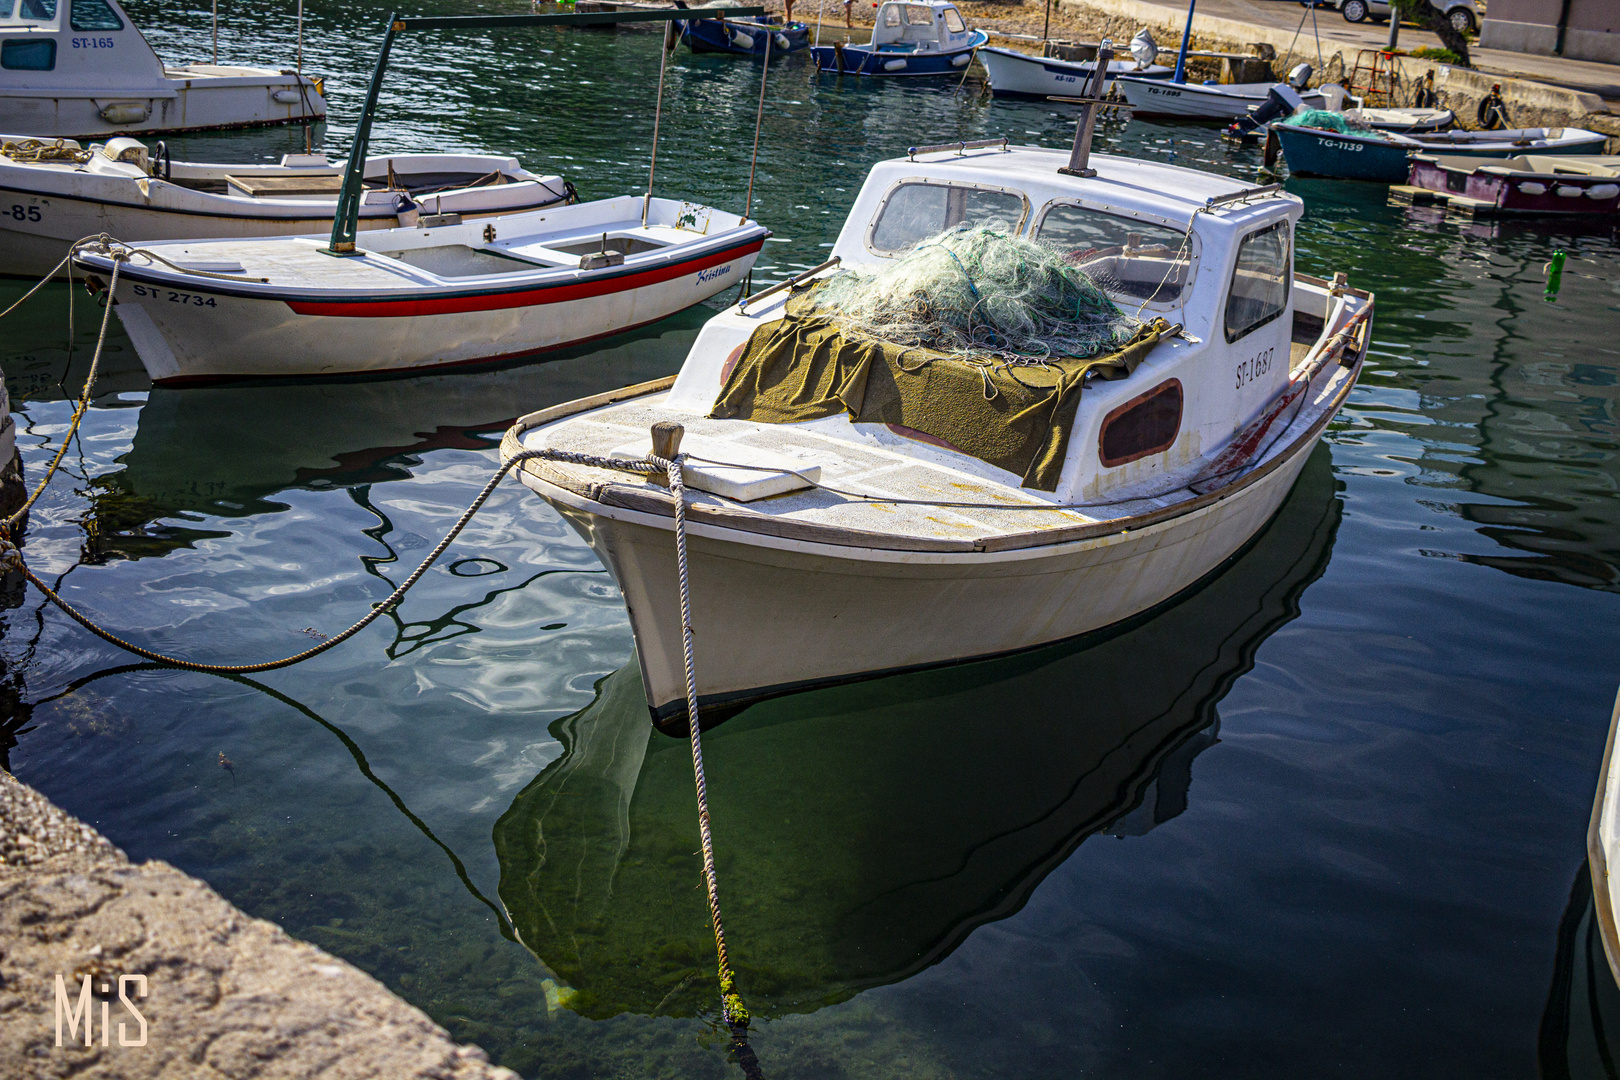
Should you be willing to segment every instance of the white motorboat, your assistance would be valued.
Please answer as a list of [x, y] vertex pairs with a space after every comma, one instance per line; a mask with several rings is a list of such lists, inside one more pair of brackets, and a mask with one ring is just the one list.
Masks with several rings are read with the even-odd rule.
[[[1038, 57], [1004, 48], [985, 46], [978, 50], [977, 57], [986, 70], [993, 96], [1044, 100], [1051, 97], [1074, 96], [1081, 92], [1095, 68], [1094, 61], [1069, 61], [1046, 57]], [[1152, 63], [1144, 64], [1134, 57], [1109, 61], [1107, 71], [1111, 77], [1126, 74], [1148, 79], [1167, 80], [1173, 73], [1173, 68]], [[1104, 93], [1112, 92], [1113, 82], [1111, 78], [1104, 86]]]
[[145, 243], [133, 250], [95, 240], [77, 249], [76, 266], [106, 283], [116, 256], [128, 254], [115, 295], [118, 314], [153, 382], [171, 384], [229, 379], [393, 372], [499, 360], [574, 344], [652, 323], [742, 282], [769, 233], [752, 219], [678, 200], [622, 196], [466, 223], [451, 213], [420, 216], [417, 226], [362, 232], [351, 255], [334, 256], [324, 235]]
[[[1132, 117], [1170, 117], [1188, 119], [1231, 121], [1247, 114], [1251, 108], [1264, 103], [1273, 87], [1286, 84], [1270, 83], [1199, 84], [1142, 78], [1129, 75], [1120, 75], [1114, 85], [1132, 107]], [[1333, 109], [1323, 89], [1299, 90], [1299, 97], [1306, 108]]]
[[116, 0], [0, 0], [0, 126], [22, 135], [84, 138], [126, 133], [158, 133], [310, 121], [326, 117], [321, 81], [287, 70], [202, 63], [165, 67]]
[[[650, 424], [680, 423], [687, 462], [687, 540], [698, 699], [705, 724], [761, 698], [798, 688], [1015, 651], [1088, 633], [1151, 610], [1204, 579], [1255, 536], [1281, 504], [1315, 444], [1353, 386], [1370, 337], [1371, 294], [1294, 273], [1292, 234], [1304, 206], [1276, 186], [1248, 189], [1232, 178], [1087, 152], [1095, 106], [1086, 105], [1074, 154], [1033, 147], [953, 145], [874, 165], [832, 252], [840, 268], [821, 267], [708, 321], [677, 376], [545, 409], [521, 419], [503, 439], [503, 459], [534, 449], [630, 458], [650, 451]], [[1157, 321], [1114, 359], [1116, 380], [1082, 375], [1093, 361], [1016, 364], [1003, 355], [951, 355], [814, 331], [803, 306], [852, 267], [867, 271], [953, 241], [951, 229], [989, 224], [1053, 250], [1094, 278], [1123, 309]], [[684, 728], [687, 713], [672, 498], [665, 486], [616, 470], [529, 458], [520, 476], [591, 544], [624, 593], [652, 715], [666, 730]], [[1019, 455], [997, 459], [978, 447], [1011, 418], [1041, 417]], [[830, 380], [837, 397], [775, 397], [827, 376], [827, 365], [853, 347], [866, 358]]]
[[[160, 143], [156, 153], [138, 140], [122, 137], [84, 147], [71, 140], [44, 141], [0, 135], [0, 274], [39, 277], [57, 266], [74, 241], [103, 232], [115, 237], [154, 240], [292, 235], [328, 228], [335, 214], [344, 163], [331, 163], [321, 154], [285, 155], [280, 164], [235, 164], [171, 161]], [[359, 208], [359, 228], [374, 229], [413, 224], [419, 214], [457, 213], [464, 219], [528, 211], [570, 200], [573, 188], [559, 176], [530, 174], [512, 157], [462, 154], [370, 155], [365, 168], [366, 189]]]

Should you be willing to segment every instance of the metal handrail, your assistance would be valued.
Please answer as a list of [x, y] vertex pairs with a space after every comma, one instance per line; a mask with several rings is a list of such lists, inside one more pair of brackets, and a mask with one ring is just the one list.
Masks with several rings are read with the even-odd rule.
[[823, 263], [804, 271], [792, 278], [771, 286], [761, 292], [749, 295], [738, 302], [738, 312], [742, 314], [748, 304], [760, 300], [797, 285], [827, 269], [837, 266], [841, 263], [841, 257], [834, 256]]
[[1280, 183], [1276, 183], [1268, 185], [1244, 189], [1224, 195], [1211, 197], [1206, 200], [1205, 208], [1209, 209], [1229, 203], [1271, 194], [1282, 190], [1284, 185]]
[[372, 122], [381, 85], [395, 35], [409, 30], [462, 29], [483, 29], [505, 27], [568, 26], [597, 26], [628, 22], [668, 22], [715, 17], [765, 16], [764, 7], [700, 8], [529, 15], [500, 15], [421, 17], [391, 15], [359, 119], [338, 200], [329, 246], [321, 250], [334, 255], [355, 255], [364, 170]]
[[925, 154], [951, 150], [955, 150], [960, 154], [970, 149], [984, 148], [999, 145], [1005, 152], [1009, 141], [1006, 137], [980, 140], [952, 142], [918, 147], [908, 147], [908, 157], [913, 161], [918, 154]]

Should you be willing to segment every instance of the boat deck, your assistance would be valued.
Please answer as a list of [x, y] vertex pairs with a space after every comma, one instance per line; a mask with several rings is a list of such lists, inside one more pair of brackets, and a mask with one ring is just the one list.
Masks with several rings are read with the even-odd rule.
[[[899, 435], [874, 434], [838, 418], [802, 424], [772, 424], [739, 420], [715, 420], [667, 407], [668, 394], [657, 392], [526, 431], [521, 441], [525, 449], [559, 449], [605, 457], [629, 444], [650, 444], [650, 426], [661, 420], [677, 420], [695, 441], [721, 441], [791, 459], [799, 469], [820, 468], [820, 485], [882, 498], [932, 500], [934, 505], [871, 503], [812, 487], [743, 504], [689, 488], [689, 500], [694, 507], [867, 534], [884, 534], [909, 547], [919, 542], [955, 541], [970, 547], [989, 538], [1089, 525], [1177, 502], [1186, 494], [1110, 506], [1104, 518], [1078, 510], [999, 510], [941, 506], [936, 503], [990, 503], [1027, 507], [1051, 506], [1041, 494], [919, 456], [919, 443]], [[636, 475], [611, 469], [547, 462], [534, 469], [546, 480], [590, 498], [602, 498], [605, 487], [614, 486], [619, 501], [636, 490], [659, 501], [668, 498], [666, 489]], [[892, 438], [894, 449], [882, 444]]]

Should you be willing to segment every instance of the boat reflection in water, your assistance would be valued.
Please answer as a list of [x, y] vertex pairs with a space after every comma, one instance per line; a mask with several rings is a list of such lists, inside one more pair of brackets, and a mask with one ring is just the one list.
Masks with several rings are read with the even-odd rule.
[[1595, 913], [1591, 871], [1583, 859], [1558, 931], [1553, 978], [1538, 1037], [1538, 1076], [1543, 1080], [1620, 1080], [1620, 990], [1608, 962]]
[[[1109, 633], [1016, 656], [803, 693], [758, 704], [707, 733], [703, 746], [728, 937], [743, 996], [757, 1016], [805, 1012], [905, 978], [947, 957], [977, 926], [1018, 912], [1043, 878], [1092, 834], [1139, 835], [1186, 808], [1192, 756], [1215, 741], [1217, 705], [1268, 636], [1297, 615], [1299, 596], [1326, 566], [1340, 514], [1327, 447], [1317, 447], [1283, 509], [1252, 546], [1181, 601]], [[523, 942], [573, 990], [569, 1007], [599, 1019], [625, 1012], [685, 1016], [707, 1013], [716, 1001], [714, 947], [701, 887], [692, 767], [687, 742], [652, 733], [635, 661], [601, 681], [594, 704], [552, 725], [565, 753], [524, 789], [495, 826], [501, 897]]]

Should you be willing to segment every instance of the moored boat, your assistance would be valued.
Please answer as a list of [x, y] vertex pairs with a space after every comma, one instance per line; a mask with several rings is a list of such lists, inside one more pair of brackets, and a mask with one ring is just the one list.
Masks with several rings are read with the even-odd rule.
[[989, 40], [985, 31], [969, 29], [955, 5], [944, 0], [909, 2], [890, 0], [878, 8], [870, 42], [862, 44], [836, 43], [830, 46], [813, 46], [811, 51], [819, 70], [847, 74], [883, 76], [926, 76], [959, 73], [973, 60], [974, 52]]
[[1580, 215], [1620, 213], [1620, 156], [1600, 156], [1479, 158], [1420, 153], [1413, 156], [1406, 185], [1393, 187], [1390, 194], [1406, 202], [1445, 201], [1453, 208], [1477, 214]]
[[[1114, 85], [1132, 107], [1132, 116], [1227, 121], [1238, 119], [1266, 101], [1270, 91], [1279, 83], [1198, 84], [1120, 75]], [[1322, 89], [1300, 90], [1299, 96], [1306, 107], [1320, 109], [1329, 107], [1328, 98]]]
[[[0, 274], [38, 277], [57, 265], [74, 241], [99, 233], [145, 240], [272, 236], [313, 232], [328, 226], [335, 215], [343, 168], [320, 154], [284, 155], [280, 164], [233, 164], [172, 161], [160, 143], [157, 150], [127, 136], [83, 147], [71, 140], [36, 140], [0, 135], [0, 202], [9, 212], [0, 215]], [[409, 225], [419, 213], [455, 213], [466, 219], [531, 210], [571, 200], [572, 187], [559, 176], [531, 174], [512, 157], [462, 154], [404, 154], [368, 156], [358, 217], [361, 230]]]
[[321, 81], [289, 70], [201, 63], [170, 67], [163, 64], [116, 0], [18, 0], [0, 22], [0, 127], [27, 136], [88, 138], [124, 133], [158, 133], [311, 121], [326, 117]]
[[[720, 18], [686, 20], [678, 23], [680, 38], [693, 53], [710, 52], [754, 56], [765, 56], [768, 42], [771, 56], [775, 57], [803, 50], [810, 45], [810, 27], [799, 21], [784, 22], [777, 17], [752, 17], [733, 19]], [[683, 1], [675, 6], [686, 7]]]
[[1620, 697], [1616, 697], [1587, 834], [1587, 850], [1591, 884], [1594, 893], [1596, 921], [1611, 977], [1620, 981], [1620, 933], [1617, 929], [1616, 910], [1620, 905], [1620, 883], [1611, 870], [1620, 856], [1620, 773], [1615, 757], [1616, 732], [1620, 727]]
[[769, 232], [751, 219], [678, 200], [621, 196], [468, 223], [451, 214], [420, 216], [417, 226], [360, 232], [354, 254], [334, 258], [325, 237], [308, 236], [145, 243], [135, 250], [94, 240], [76, 250], [78, 268], [108, 282], [115, 258], [127, 256], [115, 297], [119, 317], [154, 382], [170, 384], [228, 379], [396, 372], [505, 359], [562, 347], [651, 323], [738, 285], [751, 267]]
[[[1044, 99], [1055, 96], [1072, 96], [1081, 92], [1095, 68], [1095, 61], [1071, 61], [1035, 56], [1000, 47], [984, 46], [978, 50], [977, 57], [986, 70], [993, 96], [1032, 99]], [[1140, 78], [1166, 80], [1173, 74], [1173, 68], [1155, 64], [1143, 64], [1135, 58], [1110, 60], [1107, 71], [1110, 76], [1129, 74]], [[1105, 94], [1113, 89], [1112, 77], [1104, 86]]]
[[[1018, 362], [1000, 353], [954, 355], [848, 337], [804, 305], [839, 280], [828, 266], [797, 282], [793, 300], [779, 290], [707, 322], [678, 376], [528, 415], [503, 440], [504, 458], [532, 449], [635, 456], [653, 422], [678, 421], [697, 469], [686, 512], [698, 696], [707, 718], [788, 689], [1026, 649], [1109, 626], [1161, 603], [1200, 580], [1245, 544], [1271, 517], [1354, 382], [1370, 335], [1371, 295], [1294, 273], [1292, 231], [1303, 204], [1279, 191], [1171, 166], [1087, 153], [1089, 114], [1073, 155], [1033, 147], [927, 150], [873, 167], [832, 252], [844, 272], [867, 272], [938, 246], [955, 255], [951, 231], [970, 226], [1053, 251], [1106, 287], [1109, 298], [1150, 320], [1108, 355]], [[679, 729], [687, 713], [670, 492], [614, 470], [528, 459], [521, 477], [591, 542], [624, 591], [654, 719]], [[1036, 422], [1006, 442], [1008, 415]], [[726, 475], [774, 482], [727, 486]]]
[[1576, 128], [1533, 128], [1490, 131], [1460, 131], [1407, 135], [1326, 129], [1298, 124], [1277, 123], [1271, 126], [1266, 153], [1267, 161], [1274, 160], [1273, 137], [1292, 174], [1400, 183], [1408, 177], [1410, 157], [1417, 152], [1485, 158], [1599, 154], [1608, 137], [1600, 133]]

